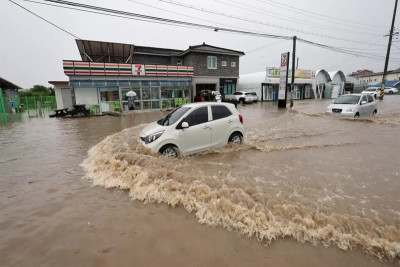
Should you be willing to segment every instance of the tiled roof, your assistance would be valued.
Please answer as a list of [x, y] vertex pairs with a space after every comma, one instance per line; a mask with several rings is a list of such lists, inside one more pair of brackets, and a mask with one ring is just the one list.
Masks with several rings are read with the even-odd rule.
[[198, 52], [205, 53], [222, 54], [235, 55], [239, 56], [244, 55], [244, 52], [217, 47], [205, 44], [204, 42], [203, 44], [195, 46], [190, 46], [189, 49], [184, 52], [184, 54], [188, 53], [189, 52]]
[[139, 46], [135, 46], [134, 49], [134, 53], [148, 54], [157, 55], [174, 56], [178, 56], [184, 51], [182, 50], [171, 49], [159, 48], [151, 47]]

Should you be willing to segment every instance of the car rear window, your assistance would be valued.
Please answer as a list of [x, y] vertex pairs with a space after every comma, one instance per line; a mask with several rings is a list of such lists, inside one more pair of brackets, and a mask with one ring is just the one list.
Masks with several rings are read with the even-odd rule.
[[232, 115], [232, 113], [227, 107], [223, 106], [212, 106], [211, 108], [212, 112], [212, 116], [213, 120], [216, 120], [227, 117], [231, 115]]

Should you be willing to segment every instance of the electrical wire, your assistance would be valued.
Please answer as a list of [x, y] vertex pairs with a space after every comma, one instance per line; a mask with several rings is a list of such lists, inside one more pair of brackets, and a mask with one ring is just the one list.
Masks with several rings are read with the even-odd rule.
[[[297, 14], [304, 14], [308, 16], [309, 17], [310, 15], [314, 15], [314, 17], [321, 17], [325, 20], [327, 20], [327, 18], [334, 20], [335, 23], [341, 24], [337, 21], [342, 21], [360, 25], [367, 27], [372, 27], [387, 28], [387, 26], [376, 25], [363, 23], [358, 22], [339, 18], [334, 17], [324, 14], [318, 14], [318, 13], [303, 9], [296, 7], [291, 6], [278, 2], [271, 0], [256, 0], [256, 1], [271, 5], [280, 8], [292, 11], [293, 13], [293, 9]], [[342, 25], [346, 25], [348, 24], [344, 24]]]
[[79, 37], [66, 30], [55, 24], [44, 18], [40, 16], [28, 9], [15, 2], [11, 0], [9, 0], [9, 1], [17, 6], [18, 6], [28, 12], [44, 21], [61, 30], [77, 39], [81, 39]]
[[[297, 24], [301, 24], [309, 26], [314, 27], [320, 28], [332, 31], [345, 32], [361, 35], [378, 36], [382, 35], [383, 34], [379, 34], [375, 33], [375, 34], [364, 32], [358, 31], [360, 30], [354, 31], [350, 31], [342, 28], [338, 28], [330, 26], [330, 27], [311, 22], [306, 22], [302, 20], [301, 19], [300, 21], [298, 17], [291, 17], [286, 14], [283, 14], [265, 10], [258, 7], [256, 7], [252, 6], [247, 3], [243, 3], [236, 1], [231, 0], [230, 2], [232, 2], [238, 4], [238, 5], [232, 4], [222, 0], [214, 0], [214, 1], [221, 3], [225, 5], [232, 6], [243, 10], [247, 10], [256, 13], [260, 14], [267, 15], [270, 17], [286, 21], [294, 22]], [[239, 5], [243, 5], [241, 6], [237, 6]], [[272, 14], [274, 15], [269, 15]]]
[[151, 16], [123, 11], [94, 6], [72, 2], [60, 0], [44, 0], [42, 1], [55, 3], [63, 5], [78, 7], [93, 10], [105, 12], [127, 16], [133, 17], [155, 21], [167, 22], [172, 24], [189, 26], [195, 28], [201, 28], [210, 29], [216, 31], [221, 31], [233, 33], [243, 34], [261, 37], [264, 37], [280, 39], [286, 39], [288, 40], [293, 38], [289, 36], [276, 35], [263, 33], [258, 33], [249, 31], [237, 30], [226, 28], [208, 25], [176, 20], [169, 19]]
[[265, 48], [281, 43], [286, 41], [288, 40], [280, 40], [280, 41], [270, 44], [264, 46], [251, 50], [250, 50], [244, 53], [248, 54], [253, 52], [258, 51]]
[[290, 31], [302, 33], [312, 35], [319, 37], [327, 38], [331, 39], [344, 41], [356, 43], [360, 43], [367, 44], [367, 43], [349, 39], [341, 38], [334, 36], [326, 35], [297, 29], [293, 28], [286, 27], [278, 25], [250, 19], [245, 18], [234, 15], [223, 13], [218, 12], [211, 10], [189, 5], [184, 3], [170, 0], [158, 0], [158, 1], [171, 4], [178, 6], [192, 9], [203, 12], [226, 17], [233, 19], [239, 20], [252, 23], [276, 28]]
[[[231, 27], [235, 27], [234, 26], [217, 22], [209, 20], [207, 20], [203, 18], [196, 17], [169, 10], [142, 3], [132, 0], [127, 0], [127, 1], [141, 5], [155, 9], [164, 11], [175, 14], [199, 20], [213, 23], [227, 26]], [[250, 31], [251, 30], [243, 28], [239, 27], [236, 27], [239, 29]]]
[[[292, 39], [292, 37], [276, 35], [238, 30], [226, 28], [217, 28], [213, 26], [188, 22], [174, 20], [139, 14], [116, 10], [93, 6], [82, 4], [59, 0], [45, 0], [43, 1], [66, 5], [70, 8], [69, 6], [79, 7], [84, 8], [90, 10], [78, 10], [92, 13], [97, 13], [99, 11], [111, 13], [120, 15], [124, 18], [130, 17], [130, 19], [145, 19], [149, 21], [155, 21], [164, 23], [168, 23], [175, 26], [185, 26], [199, 28], [203, 28], [223, 31], [231, 33], [262, 37], [277, 39], [290, 40]], [[333, 51], [342, 53], [347, 54], [379, 60], [384, 57], [381, 57], [359, 52], [326, 45], [310, 41], [300, 38], [298, 38], [299, 41], [307, 44], [319, 47]], [[98, 13], [103, 15], [110, 15], [103, 13]], [[97, 10], [95, 12], [91, 9]], [[56, 5], [54, 6], [61, 7]]]

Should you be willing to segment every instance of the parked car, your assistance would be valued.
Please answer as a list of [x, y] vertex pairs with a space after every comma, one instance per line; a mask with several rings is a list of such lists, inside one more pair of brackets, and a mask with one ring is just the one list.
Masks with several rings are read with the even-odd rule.
[[387, 94], [391, 94], [398, 93], [398, 89], [394, 87], [385, 87], [384, 91], [386, 95]]
[[256, 93], [257, 92], [250, 92], [250, 94], [253, 100], [253, 102], [257, 102], [258, 101], [258, 97]]
[[198, 102], [184, 105], [175, 109], [163, 118], [146, 126], [141, 132], [139, 136], [139, 141], [145, 146], [155, 152], [160, 153], [166, 157], [177, 157], [180, 155], [185, 156], [197, 153], [213, 148], [224, 146], [229, 142], [238, 143], [242, 143], [244, 135], [243, 118], [232, 103], [206, 102]]
[[253, 97], [250, 92], [240, 91], [236, 91], [236, 92], [232, 94], [228, 94], [224, 95], [223, 100], [224, 102], [239, 103], [243, 103], [241, 104], [248, 103], [252, 103], [254, 98]]
[[[376, 100], [380, 95], [380, 93], [381, 87], [370, 87], [368, 88], [367, 88], [363, 91], [360, 93], [365, 94], [370, 94], [374, 96]], [[385, 87], [384, 92], [386, 94], [391, 94], [398, 93], [398, 89], [394, 87]]]
[[368, 94], [349, 94], [347, 95], [343, 95], [338, 98], [334, 101], [327, 107], [326, 112], [332, 114], [338, 114], [346, 116], [350, 116], [354, 117], [375, 115], [377, 112], [377, 104], [375, 99], [372, 95]]
[[379, 97], [380, 93], [380, 87], [370, 87], [368, 88], [367, 88], [361, 92], [361, 94], [372, 95], [376, 100]]

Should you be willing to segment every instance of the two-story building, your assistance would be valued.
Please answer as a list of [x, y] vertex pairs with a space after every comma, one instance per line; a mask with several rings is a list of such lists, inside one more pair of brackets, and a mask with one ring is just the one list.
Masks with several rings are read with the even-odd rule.
[[151, 110], [170, 109], [183, 103], [192, 102], [196, 93], [205, 90], [219, 90], [223, 93], [231, 93], [236, 91], [236, 86], [239, 75], [239, 57], [245, 54], [242, 52], [203, 44], [195, 46], [190, 46], [187, 50], [183, 50], [138, 46], [127, 44], [82, 40], [76, 40], [82, 61], [63, 60], [64, 73], [69, 77], [69, 89], [64, 86], [55, 87], [58, 108], [65, 108], [75, 104], [97, 105], [100, 112], [128, 111], [129, 91], [135, 92], [134, 105], [136, 110]]

